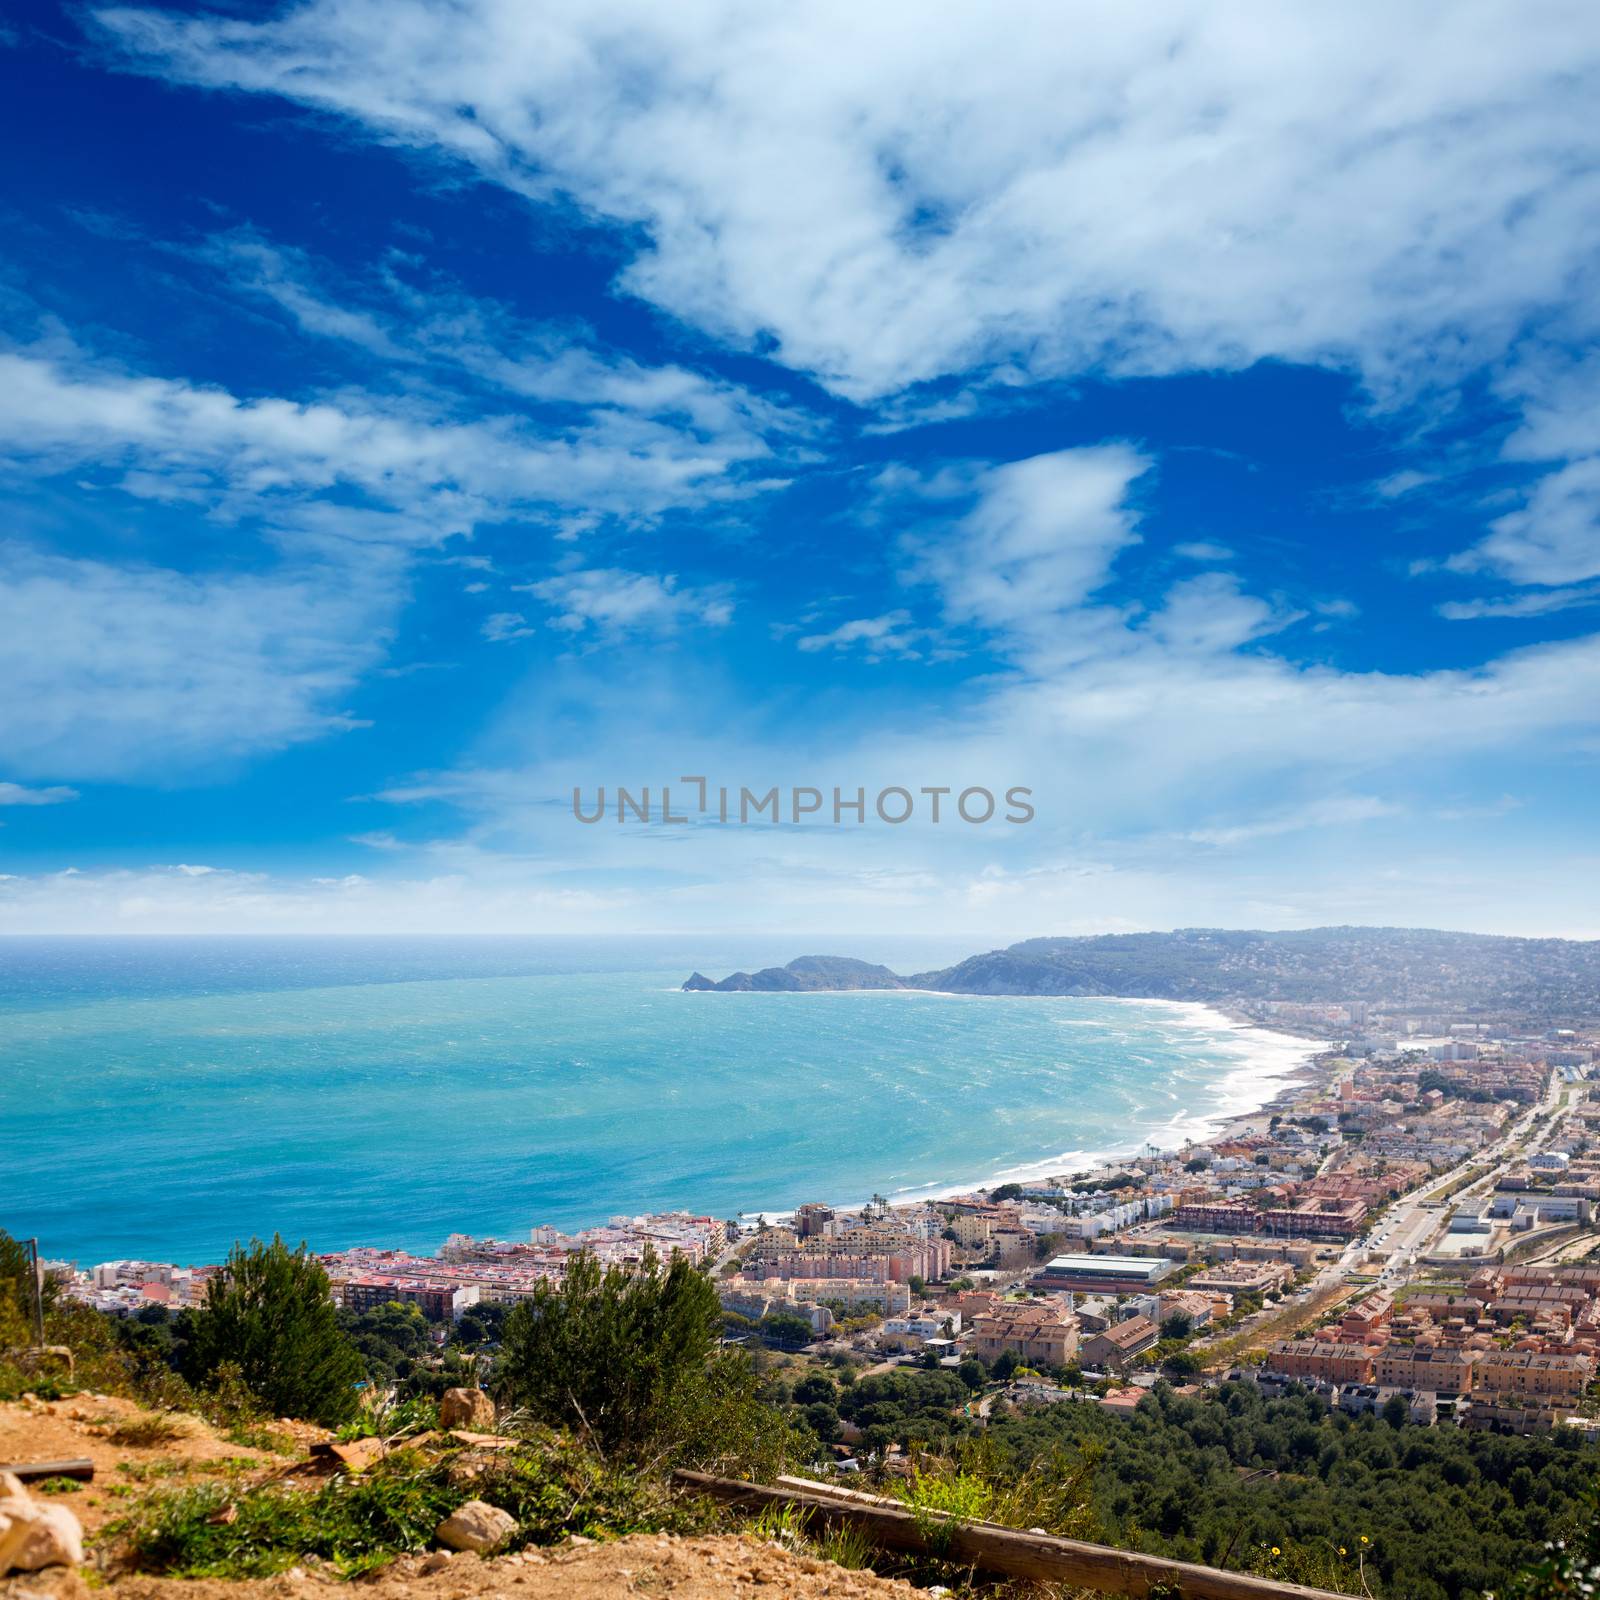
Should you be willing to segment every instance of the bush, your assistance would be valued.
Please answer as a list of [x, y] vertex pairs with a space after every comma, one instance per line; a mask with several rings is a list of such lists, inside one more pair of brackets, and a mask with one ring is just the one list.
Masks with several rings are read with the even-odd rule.
[[275, 1416], [287, 1416], [337, 1427], [356, 1412], [362, 1365], [358, 1352], [340, 1327], [339, 1315], [330, 1298], [327, 1274], [303, 1245], [292, 1253], [276, 1235], [269, 1246], [258, 1241], [232, 1250], [225, 1271], [210, 1280], [203, 1314], [193, 1320], [192, 1336], [183, 1357], [190, 1381], [203, 1385], [214, 1383], [226, 1368], [235, 1368], [244, 1387]]
[[327, 1562], [346, 1577], [367, 1571], [399, 1554], [428, 1548], [438, 1523], [467, 1498], [482, 1498], [518, 1519], [513, 1545], [552, 1543], [570, 1533], [603, 1538], [647, 1529], [691, 1533], [709, 1527], [713, 1513], [706, 1503], [672, 1494], [662, 1478], [602, 1460], [559, 1436], [543, 1436], [467, 1481], [455, 1482], [451, 1455], [430, 1458], [411, 1450], [396, 1451], [360, 1475], [335, 1477], [315, 1490], [298, 1490], [276, 1483], [246, 1487], [215, 1481], [147, 1496], [111, 1532], [122, 1539], [121, 1561], [136, 1570], [180, 1577], [251, 1578], [270, 1576], [310, 1558]]
[[358, 1477], [337, 1477], [312, 1494], [273, 1484], [241, 1491], [216, 1481], [152, 1495], [111, 1531], [125, 1538], [125, 1561], [139, 1570], [189, 1577], [251, 1578], [278, 1573], [308, 1556], [326, 1559], [345, 1572], [357, 1571], [395, 1553], [426, 1548], [439, 1521], [467, 1497], [466, 1491], [452, 1488], [441, 1466], [422, 1462], [414, 1452], [397, 1452]]
[[647, 1456], [706, 1466], [763, 1463], [770, 1471], [787, 1458], [792, 1442], [787, 1412], [761, 1404], [754, 1370], [744, 1353], [717, 1351], [722, 1311], [710, 1279], [684, 1259], [676, 1257], [665, 1269], [650, 1255], [636, 1272], [601, 1265], [588, 1253], [573, 1257], [561, 1287], [545, 1283], [506, 1317], [497, 1385], [504, 1398], [540, 1422], [569, 1429], [606, 1455]]

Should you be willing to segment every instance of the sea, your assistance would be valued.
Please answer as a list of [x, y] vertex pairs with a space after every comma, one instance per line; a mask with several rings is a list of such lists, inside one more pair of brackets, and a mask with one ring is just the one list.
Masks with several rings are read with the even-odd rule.
[[126, 1258], [198, 1263], [221, 1259], [235, 1241], [275, 1234], [325, 1250], [377, 1244], [432, 1253], [452, 1231], [517, 1240], [542, 1223], [569, 1231], [617, 1217], [676, 1208], [725, 1217], [776, 1216], [811, 1198], [842, 1204], [956, 1193], [979, 1183], [1038, 1176], [1204, 1136], [1275, 1095], [1312, 1052], [1309, 1042], [1240, 1025], [1204, 1006], [1153, 1001], [967, 996], [899, 991], [802, 994], [685, 994], [678, 986], [696, 968], [714, 977], [814, 953], [855, 955], [906, 971], [934, 969], [973, 952], [973, 941], [683, 937], [638, 938], [12, 938], [0, 940], [0, 1228], [40, 1240], [41, 1254], [82, 1264]]

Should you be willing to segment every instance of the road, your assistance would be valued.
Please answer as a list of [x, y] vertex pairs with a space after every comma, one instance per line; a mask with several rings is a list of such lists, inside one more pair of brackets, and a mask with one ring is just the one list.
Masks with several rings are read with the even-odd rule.
[[[1280, 1316], [1285, 1308], [1309, 1304], [1345, 1283], [1363, 1253], [1376, 1247], [1388, 1250], [1390, 1258], [1374, 1286], [1395, 1289], [1407, 1279], [1449, 1216], [1451, 1207], [1448, 1202], [1430, 1208], [1425, 1202], [1433, 1200], [1479, 1166], [1489, 1169], [1461, 1192], [1472, 1193], [1484, 1186], [1492, 1186], [1511, 1158], [1522, 1151], [1534, 1123], [1559, 1106], [1564, 1083], [1556, 1075], [1543, 1099], [1516, 1117], [1500, 1137], [1445, 1173], [1430, 1176], [1425, 1182], [1394, 1200], [1371, 1231], [1354, 1239], [1295, 1294], [1216, 1335], [1218, 1341], [1231, 1339]], [[1210, 1340], [1199, 1340], [1192, 1348], [1202, 1357]]]
[[1515, 1119], [1498, 1140], [1471, 1155], [1458, 1166], [1426, 1182], [1394, 1202], [1368, 1237], [1353, 1242], [1340, 1257], [1339, 1271], [1348, 1272], [1356, 1257], [1364, 1248], [1386, 1248], [1390, 1259], [1380, 1275], [1380, 1284], [1391, 1288], [1405, 1281], [1418, 1257], [1424, 1254], [1451, 1212], [1450, 1202], [1428, 1206], [1476, 1168], [1489, 1168], [1460, 1192], [1462, 1196], [1492, 1187], [1510, 1161], [1524, 1151], [1531, 1129], [1539, 1119], [1557, 1109], [1565, 1084], [1554, 1074], [1545, 1096]]

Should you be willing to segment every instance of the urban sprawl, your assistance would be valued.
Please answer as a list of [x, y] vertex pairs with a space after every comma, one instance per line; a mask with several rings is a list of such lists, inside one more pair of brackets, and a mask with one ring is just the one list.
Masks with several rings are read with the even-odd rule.
[[[1592, 1226], [1600, 1196], [1600, 1032], [1384, 1014], [1379, 1007], [1255, 1003], [1249, 1020], [1327, 1041], [1289, 1090], [1204, 1143], [1155, 1149], [1090, 1170], [912, 1204], [802, 1205], [786, 1218], [733, 1221], [682, 1213], [623, 1218], [569, 1235], [543, 1225], [516, 1242], [451, 1235], [434, 1258], [369, 1246], [322, 1255], [337, 1301], [357, 1312], [394, 1301], [415, 1304], [440, 1333], [475, 1304], [517, 1302], [560, 1280], [578, 1251], [621, 1266], [682, 1255], [715, 1275], [731, 1338], [893, 1364], [957, 1367], [976, 1356], [1014, 1405], [1087, 1403], [1129, 1413], [1163, 1371], [1197, 1386], [1245, 1375], [1268, 1390], [1301, 1383], [1348, 1412], [1382, 1411], [1418, 1422], [1517, 1432], [1600, 1427], [1591, 1398], [1600, 1354], [1600, 1241]], [[76, 1297], [108, 1313], [200, 1305], [215, 1267], [117, 1260], [86, 1268], [54, 1263]], [[849, 1428], [834, 1450], [850, 1464]]]

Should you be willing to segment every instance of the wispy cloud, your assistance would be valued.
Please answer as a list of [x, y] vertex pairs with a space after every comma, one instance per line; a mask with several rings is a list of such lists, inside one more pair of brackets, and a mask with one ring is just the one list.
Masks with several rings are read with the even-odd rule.
[[1580, 586], [1532, 591], [1505, 598], [1444, 602], [1437, 607], [1438, 614], [1450, 620], [1536, 618], [1570, 610], [1600, 605], [1600, 583]]
[[734, 607], [725, 587], [699, 588], [682, 585], [674, 574], [659, 575], [609, 568], [581, 568], [519, 587], [551, 609], [550, 627], [572, 634], [593, 630], [600, 633], [669, 632], [688, 622], [719, 628], [730, 621]]
[[0, 745], [14, 770], [112, 778], [157, 774], [173, 769], [216, 770], [242, 758], [355, 725], [342, 703], [366, 669], [380, 660], [402, 591], [392, 574], [369, 567], [308, 566], [291, 574], [187, 574], [163, 568], [51, 557], [13, 545], [0, 546], [0, 678], [8, 687], [0, 702]]
[[317, 0], [260, 22], [124, 7], [99, 10], [100, 26], [130, 62], [181, 81], [274, 94], [344, 117], [376, 138], [436, 152], [534, 199], [569, 192], [590, 212], [642, 230], [648, 241], [622, 276], [627, 289], [702, 327], [743, 342], [770, 334], [782, 359], [857, 399], [1004, 360], [1039, 374], [1103, 366], [1137, 374], [1248, 364], [1263, 357], [1360, 363], [1379, 386], [1408, 386], [1498, 352], [1536, 307], [1559, 300], [1592, 257], [1597, 228], [1585, 178], [1600, 149], [1589, 111], [1600, 35], [1579, 5], [1516, 13], [1474, 3], [1442, 43], [1434, 8], [1413, 7], [1358, 35], [1314, 10], [1178, 8], [1136, 14], [1091, 7], [1070, 51], [1061, 50], [1055, 12], [1025, 3], [924, 28], [914, 7], [830, 5], [799, 18], [716, 4], [689, 11], [616, 2], [538, 18], [482, 0]]
[[903, 608], [879, 616], [850, 619], [827, 631], [800, 635], [795, 641], [796, 647], [805, 654], [859, 647], [870, 660], [892, 655], [913, 656], [918, 654], [918, 643], [926, 634], [913, 625], [911, 613]]
[[1398, 815], [1402, 807], [1371, 796], [1326, 797], [1291, 810], [1277, 812], [1234, 825], [1206, 827], [1188, 830], [1183, 836], [1189, 842], [1222, 847], [1228, 847], [1312, 829], [1344, 827]]
[[12, 782], [0, 782], [0, 806], [16, 806], [25, 807], [52, 806], [73, 801], [78, 798], [78, 791], [70, 787], [58, 785], [31, 788]]

